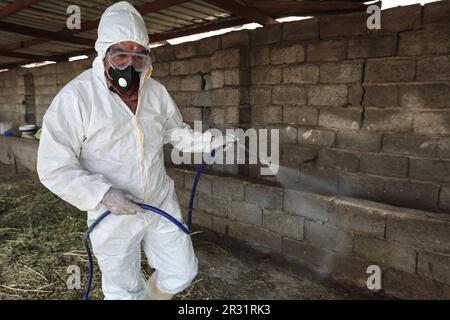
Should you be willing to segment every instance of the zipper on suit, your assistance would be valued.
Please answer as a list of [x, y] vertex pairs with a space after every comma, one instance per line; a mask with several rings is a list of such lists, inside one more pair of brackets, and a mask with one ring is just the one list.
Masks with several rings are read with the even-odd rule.
[[140, 93], [140, 89], [138, 92], [138, 101], [136, 110], [134, 114], [117, 93], [110, 91], [119, 99], [121, 104], [127, 111], [132, 118], [133, 132], [135, 139], [138, 143], [138, 163], [140, 174], [141, 185], [143, 190], [143, 194], [144, 202], [148, 191], [147, 182], [148, 179], [147, 174], [145, 171], [144, 160], [144, 150], [143, 146], [144, 140], [144, 136], [142, 130], [138, 124], [137, 117], [141, 100]]

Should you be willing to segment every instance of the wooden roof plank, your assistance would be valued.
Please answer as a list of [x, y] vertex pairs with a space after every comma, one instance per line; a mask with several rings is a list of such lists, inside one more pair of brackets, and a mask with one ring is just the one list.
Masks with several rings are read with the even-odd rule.
[[29, 7], [39, 1], [40, 0], [17, 0], [12, 3], [1, 9], [0, 10], [0, 19], [10, 16], [28, 7]]
[[257, 10], [257, 8], [252, 8], [248, 6], [243, 5], [233, 0], [205, 0], [205, 1], [230, 12], [237, 16], [239, 16], [245, 19], [249, 22], [256, 22], [264, 26], [280, 23], [268, 15], [264, 14]]

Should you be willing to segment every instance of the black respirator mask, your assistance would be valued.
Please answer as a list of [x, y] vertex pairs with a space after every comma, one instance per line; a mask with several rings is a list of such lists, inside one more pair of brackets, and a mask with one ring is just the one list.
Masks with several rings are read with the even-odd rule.
[[140, 73], [136, 71], [132, 65], [129, 65], [128, 67], [122, 70], [117, 69], [112, 66], [107, 71], [112, 80], [113, 84], [119, 87], [126, 92], [131, 88], [138, 84], [140, 79]]

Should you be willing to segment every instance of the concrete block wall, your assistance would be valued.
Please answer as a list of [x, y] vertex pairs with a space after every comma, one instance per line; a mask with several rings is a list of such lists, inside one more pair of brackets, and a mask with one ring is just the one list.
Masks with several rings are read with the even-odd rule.
[[[366, 267], [377, 264], [382, 272], [382, 292], [390, 296], [411, 299], [450, 299], [450, 216], [412, 209], [402, 208], [370, 201], [341, 196], [331, 196], [303, 190], [282, 188], [269, 183], [257, 183], [250, 179], [209, 174], [202, 176], [198, 189], [198, 195], [194, 204], [193, 224], [199, 230], [214, 230], [218, 241], [236, 241], [290, 262], [304, 266], [323, 275], [365, 289], [368, 276]], [[177, 167], [167, 167], [168, 174], [175, 182], [178, 198], [186, 214], [195, 172]]]
[[20, 172], [27, 171], [36, 172], [38, 142], [36, 140], [20, 139], [22, 138], [0, 136], [0, 162], [13, 165], [16, 172]]
[[[26, 116], [27, 107], [34, 111], [35, 119], [38, 126], [42, 126], [42, 118], [51, 102], [60, 89], [83, 71], [90, 68], [92, 64], [93, 56], [87, 59], [70, 62], [51, 64], [34, 68], [24, 68], [14, 69], [0, 73], [0, 122], [11, 122], [15, 125], [21, 125], [29, 122]], [[25, 75], [31, 75], [32, 82], [28, 84], [24, 83]], [[26, 93], [31, 91], [33, 95], [32, 99], [27, 99]], [[26, 89], [26, 85], [33, 87]], [[26, 105], [31, 102], [33, 105]]]
[[[278, 128], [281, 132], [281, 176], [290, 178], [282, 183], [310, 183], [320, 190], [408, 207], [443, 212], [450, 211], [450, 112], [450, 45], [449, 0], [419, 6], [414, 5], [381, 11], [381, 30], [367, 30], [366, 25], [367, 14], [362, 13], [299, 21], [248, 31], [241, 31], [178, 46], [165, 46], [154, 49], [155, 77], [167, 85], [187, 120], [200, 119], [212, 126], [267, 128]], [[247, 169], [250, 176], [259, 176], [259, 168], [254, 166]]]
[[[389, 296], [418, 299], [431, 298], [450, 299], [450, 216], [438, 213], [402, 208], [370, 201], [341, 196], [326, 195], [302, 189], [283, 188], [272, 183], [241, 176], [229, 176], [217, 173], [203, 174], [200, 181], [194, 206], [193, 224], [195, 229], [205, 231], [216, 241], [248, 246], [290, 263], [297, 264], [344, 283], [365, 288], [368, 276], [366, 272], [368, 265], [378, 265], [382, 271], [382, 291]], [[18, 172], [25, 170], [36, 172], [37, 141], [24, 139], [0, 136], [0, 162], [13, 164]], [[166, 172], [174, 180], [178, 199], [186, 218], [188, 204], [195, 171], [169, 165]]]

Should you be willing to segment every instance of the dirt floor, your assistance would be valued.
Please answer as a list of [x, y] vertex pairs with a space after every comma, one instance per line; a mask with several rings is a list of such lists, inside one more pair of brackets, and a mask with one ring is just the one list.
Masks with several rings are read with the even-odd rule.
[[[86, 215], [58, 198], [43, 187], [37, 179], [36, 174], [26, 173], [15, 174], [13, 167], [0, 163], [0, 299], [81, 299], [82, 293], [87, 276], [87, 261], [81, 241], [86, 225]], [[326, 282], [305, 271], [299, 271], [272, 261], [270, 257], [238, 250], [226, 250], [218, 245], [201, 239], [193, 235], [193, 241], [199, 261], [199, 274], [190, 287], [177, 295], [175, 299], [366, 299], [374, 296]], [[71, 265], [78, 265], [81, 271], [81, 290], [67, 289], [66, 281], [70, 275], [66, 269]], [[91, 299], [102, 299], [100, 273], [96, 264]], [[147, 276], [152, 272], [143, 259], [143, 271]]]

